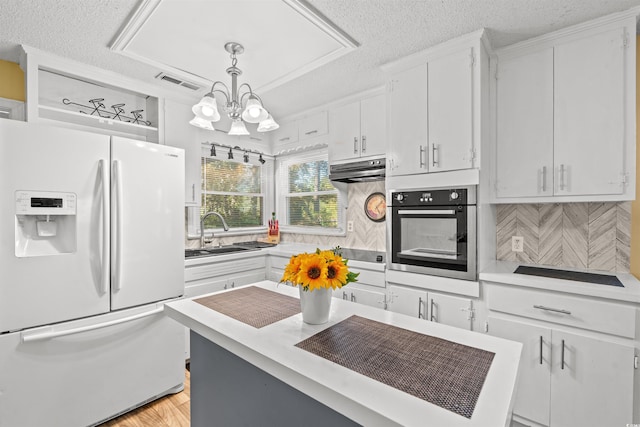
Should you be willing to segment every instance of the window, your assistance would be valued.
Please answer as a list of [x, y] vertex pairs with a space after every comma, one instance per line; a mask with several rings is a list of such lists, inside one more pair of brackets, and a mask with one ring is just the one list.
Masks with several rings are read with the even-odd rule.
[[[199, 219], [207, 212], [217, 212], [224, 218], [230, 229], [237, 232], [255, 232], [265, 227], [266, 219], [271, 213], [272, 204], [269, 199], [273, 193], [269, 189], [273, 181], [270, 177], [273, 173], [273, 160], [268, 160], [263, 164], [259, 163], [255, 154], [249, 153], [249, 162], [244, 162], [241, 150], [233, 152], [239, 160], [216, 157], [211, 157], [203, 151], [201, 162], [202, 189], [201, 206], [197, 214], [197, 218], [191, 218], [195, 229], [199, 230]], [[211, 215], [205, 221], [205, 230], [221, 229], [223, 224], [217, 216]]]
[[329, 169], [326, 150], [304, 155], [294, 155], [279, 161], [278, 194], [279, 217], [285, 216], [281, 221], [285, 226], [284, 230], [302, 233], [341, 234], [345, 231], [343, 225], [344, 220], [343, 209], [345, 197], [344, 193], [334, 187], [329, 178]]

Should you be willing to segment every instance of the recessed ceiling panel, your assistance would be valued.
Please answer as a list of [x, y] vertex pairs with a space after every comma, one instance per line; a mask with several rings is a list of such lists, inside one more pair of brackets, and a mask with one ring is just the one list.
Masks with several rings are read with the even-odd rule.
[[114, 43], [111, 49], [169, 72], [203, 83], [219, 80], [228, 83], [229, 78], [225, 71], [231, 64], [230, 54], [224, 50], [224, 44], [231, 41], [241, 43], [246, 50], [238, 58], [238, 66], [243, 72], [240, 81], [250, 83], [254, 90], [265, 91], [310, 71], [354, 49], [358, 44], [301, 0], [146, 0], [141, 6]]

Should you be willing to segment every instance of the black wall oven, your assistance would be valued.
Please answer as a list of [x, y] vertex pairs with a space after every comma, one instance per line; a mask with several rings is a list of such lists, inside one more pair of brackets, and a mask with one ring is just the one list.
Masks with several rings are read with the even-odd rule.
[[448, 189], [440, 189], [413, 191], [392, 190], [390, 203], [391, 219], [389, 230], [388, 261], [389, 269], [469, 280], [477, 280], [476, 261], [476, 190], [473, 186]]

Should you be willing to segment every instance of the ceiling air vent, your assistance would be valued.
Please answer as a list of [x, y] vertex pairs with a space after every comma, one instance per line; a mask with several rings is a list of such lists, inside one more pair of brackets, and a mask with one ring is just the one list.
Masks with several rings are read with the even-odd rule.
[[176, 85], [181, 86], [194, 91], [200, 90], [201, 86], [191, 82], [188, 82], [173, 76], [171, 76], [165, 73], [160, 73], [154, 78]]

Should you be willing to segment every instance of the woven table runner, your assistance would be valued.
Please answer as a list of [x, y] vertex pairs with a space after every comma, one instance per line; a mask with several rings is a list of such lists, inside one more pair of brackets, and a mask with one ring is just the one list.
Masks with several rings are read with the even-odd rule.
[[493, 359], [494, 353], [411, 331], [357, 316], [351, 316], [343, 321], [320, 332], [305, 340], [299, 342], [296, 346], [340, 365], [467, 418], [471, 418], [480, 392]]
[[299, 299], [253, 286], [248, 286], [231, 291], [193, 300], [194, 301], [216, 311], [256, 328], [260, 328], [301, 312]]

